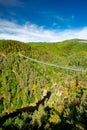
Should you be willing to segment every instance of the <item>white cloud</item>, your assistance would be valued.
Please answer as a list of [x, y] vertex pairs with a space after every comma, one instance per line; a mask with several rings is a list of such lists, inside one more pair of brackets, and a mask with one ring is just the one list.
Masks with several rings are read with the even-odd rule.
[[0, 4], [1, 4], [5, 6], [19, 6], [17, 7], [22, 6], [23, 6], [23, 2], [22, 2], [19, 0], [0, 0]]
[[10, 39], [22, 41], [27, 42], [40, 42], [38, 41], [45, 42], [43, 41], [48, 42], [54, 42], [61, 41], [69, 39], [78, 38], [83, 39], [87, 39], [87, 27], [86, 27], [79, 29], [68, 29], [61, 31], [63, 30], [50, 30], [44, 29], [44, 27], [42, 26], [40, 27], [34, 24], [28, 23], [26, 23], [22, 25], [20, 25], [13, 21], [6, 20], [0, 19], [0, 39]]
[[61, 21], [64, 21], [64, 18], [60, 16], [56, 16], [56, 20], [57, 19]]

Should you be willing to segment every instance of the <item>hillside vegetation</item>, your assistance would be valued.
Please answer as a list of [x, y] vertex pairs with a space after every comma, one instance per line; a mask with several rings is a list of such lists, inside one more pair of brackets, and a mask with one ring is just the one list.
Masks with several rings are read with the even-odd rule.
[[[1, 40], [0, 43], [0, 130], [35, 130], [33, 129], [43, 130], [87, 130], [87, 44], [83, 42], [76, 39], [77, 40], [68, 40], [63, 42], [53, 43], [23, 43], [18, 41], [6, 40]], [[28, 58], [30, 58], [39, 61], [59, 66], [59, 67], [47, 65], [41, 63], [35, 62]], [[74, 68], [75, 70], [67, 68]]]

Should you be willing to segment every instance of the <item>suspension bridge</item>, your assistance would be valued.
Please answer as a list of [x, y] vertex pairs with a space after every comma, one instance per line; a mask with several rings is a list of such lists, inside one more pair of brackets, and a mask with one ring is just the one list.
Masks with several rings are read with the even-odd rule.
[[44, 64], [45, 65], [54, 67], [63, 69], [68, 70], [79, 72], [85, 72], [86, 74], [87, 70], [87, 69], [79, 68], [68, 66], [63, 66], [55, 64], [51, 64], [43, 61], [39, 61], [39, 60], [28, 57], [20, 53], [19, 52], [19, 56], [22, 57], [23, 57], [33, 62], [39, 63], [40, 64]]

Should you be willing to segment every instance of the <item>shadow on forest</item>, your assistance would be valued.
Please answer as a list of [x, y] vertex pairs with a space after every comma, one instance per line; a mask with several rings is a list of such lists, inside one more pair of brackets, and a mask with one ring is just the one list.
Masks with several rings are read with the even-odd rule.
[[[58, 115], [59, 115], [59, 112], [52, 108], [46, 107], [45, 109], [45, 113], [46, 111], [47, 115], [46, 117], [42, 116], [40, 122], [41, 120], [41, 124], [40, 128], [36, 119], [33, 125], [29, 125], [30, 120], [31, 119], [27, 118], [23, 125], [21, 130], [29, 130], [27, 129], [32, 130], [87, 130], [87, 113], [85, 112], [84, 111], [81, 115], [81, 113], [77, 111], [77, 107], [78, 108], [80, 107], [80, 103], [76, 103], [78, 104], [69, 104], [71, 105], [67, 107], [66, 105], [65, 107], [61, 114], [60, 113], [61, 122], [56, 124], [54, 123], [50, 123], [49, 120], [50, 113], [51, 109], [53, 111]], [[70, 109], [70, 114], [69, 112], [67, 116], [67, 113], [65, 117], [65, 112], [69, 110], [67, 109]]]
[[28, 112], [32, 113], [36, 110], [38, 110], [40, 104], [44, 105], [45, 100], [50, 98], [51, 94], [52, 93], [48, 91], [46, 95], [47, 96], [43, 96], [45, 97], [37, 103], [36, 102], [36, 106], [32, 106], [24, 107], [20, 109], [18, 109], [15, 111], [4, 116], [0, 118], [0, 126], [2, 126], [5, 121], [9, 118], [13, 118], [20, 114], [22, 114], [24, 112]]
[[[46, 114], [45, 117], [43, 114], [41, 117], [40, 121], [41, 125], [39, 127], [38, 120], [38, 119], [35, 120], [33, 124], [29, 122], [32, 122], [32, 117], [30, 117], [28, 116], [24, 121], [23, 119], [23, 123], [20, 129], [19, 126], [14, 124], [14, 120], [13, 119], [17, 117], [20, 119], [22, 119], [22, 116], [23, 112], [27, 112], [29, 114], [33, 113], [36, 109], [36, 112], [39, 108], [39, 107], [41, 104], [44, 105], [46, 99], [49, 99], [51, 95], [51, 92], [48, 92], [46, 96], [40, 101], [36, 104], [36, 106], [25, 107], [17, 110], [17, 111], [14, 112], [4, 116], [1, 118], [0, 119], [0, 124], [1, 128], [3, 128], [5, 130], [66, 130], [64, 129], [69, 130], [87, 130], [87, 114], [85, 110], [86, 110], [87, 106], [87, 104], [84, 109], [83, 106], [82, 107], [83, 111], [83, 112], [78, 111], [81, 106], [81, 102], [77, 100], [78, 101], [75, 101], [69, 105], [67, 104], [66, 103], [63, 110], [60, 115], [58, 112], [58, 111], [53, 108], [49, 108], [48, 106], [44, 108], [44, 110]], [[57, 123], [58, 124], [52, 123], [50, 123], [49, 120], [50, 115], [50, 111], [54, 111], [56, 114], [60, 116], [61, 122]], [[4, 122], [8, 119], [10, 118], [13, 120], [10, 125], [9, 123], [7, 126], [3, 126]], [[38, 114], [37, 117], [39, 116]]]

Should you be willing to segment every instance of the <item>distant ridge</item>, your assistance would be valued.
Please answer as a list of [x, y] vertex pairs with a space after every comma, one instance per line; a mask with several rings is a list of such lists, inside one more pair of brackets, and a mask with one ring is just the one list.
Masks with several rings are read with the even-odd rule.
[[83, 42], [87, 42], [87, 39], [80, 39], [77, 38], [73, 39], [67, 39], [62, 41], [50, 42], [29, 42], [31, 41], [27, 42], [24, 42], [16, 40], [6, 39], [8, 40], [2, 39], [0, 39], [0, 41], [5, 41], [10, 42], [8, 41], [13, 42], [25, 43], [29, 44], [27, 43], [58, 43], [71, 41], [76, 41]]

